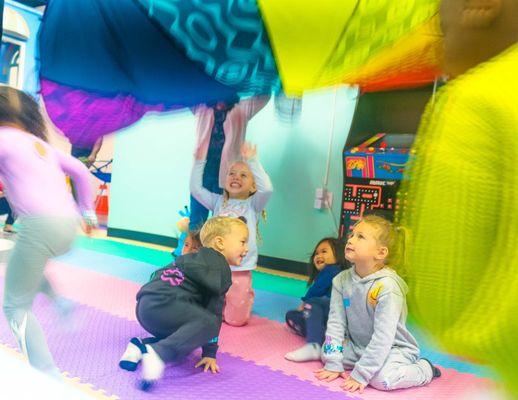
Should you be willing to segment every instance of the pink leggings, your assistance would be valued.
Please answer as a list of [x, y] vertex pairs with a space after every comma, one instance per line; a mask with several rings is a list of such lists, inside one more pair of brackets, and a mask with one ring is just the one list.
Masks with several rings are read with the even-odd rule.
[[242, 326], [246, 324], [250, 317], [255, 296], [252, 286], [252, 271], [232, 271], [232, 284], [226, 295], [225, 304], [223, 312], [223, 318], [226, 323], [233, 326]]

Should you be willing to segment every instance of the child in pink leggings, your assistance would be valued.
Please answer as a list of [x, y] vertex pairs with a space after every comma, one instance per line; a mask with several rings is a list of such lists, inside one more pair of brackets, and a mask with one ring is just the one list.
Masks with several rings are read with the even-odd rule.
[[224, 320], [228, 325], [239, 326], [245, 325], [249, 321], [254, 299], [254, 292], [252, 288], [252, 270], [256, 268], [258, 255], [257, 246], [257, 226], [259, 217], [263, 210], [273, 191], [271, 181], [258, 160], [256, 147], [246, 143], [241, 148], [242, 161], [238, 161], [231, 164], [226, 177], [224, 194], [220, 195], [213, 193], [204, 188], [202, 184], [203, 173], [206, 162], [202, 151], [197, 151], [191, 176], [190, 189], [191, 193], [195, 199], [208, 209], [212, 211], [214, 216], [228, 216], [241, 218], [246, 221], [249, 231], [248, 253], [242, 262], [240, 266], [231, 266], [232, 274], [232, 285], [226, 295], [225, 306], [223, 313]]

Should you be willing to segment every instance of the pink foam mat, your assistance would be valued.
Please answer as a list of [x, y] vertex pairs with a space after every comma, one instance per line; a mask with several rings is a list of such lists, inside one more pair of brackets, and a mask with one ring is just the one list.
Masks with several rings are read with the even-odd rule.
[[[341, 391], [339, 380], [329, 383], [321, 382], [314, 378], [313, 372], [321, 367], [321, 362], [294, 363], [283, 359], [285, 353], [299, 347], [304, 343], [303, 339], [293, 334], [281, 323], [264, 318], [253, 316], [248, 325], [238, 328], [223, 325], [220, 337], [220, 351], [271, 369], [301, 380], [324, 386], [333, 391]], [[62, 295], [77, 302], [132, 321], [135, 321], [135, 296], [141, 285], [111, 276], [83, 269], [71, 267], [64, 263], [52, 262], [47, 269], [47, 275]], [[388, 392], [382, 392], [369, 388], [359, 397], [366, 400], [397, 399], [433, 400], [450, 398], [455, 399], [463, 397], [467, 390], [485, 390], [494, 384], [490, 379], [477, 377], [471, 374], [461, 373], [453, 369], [441, 368], [443, 376], [425, 387]]]

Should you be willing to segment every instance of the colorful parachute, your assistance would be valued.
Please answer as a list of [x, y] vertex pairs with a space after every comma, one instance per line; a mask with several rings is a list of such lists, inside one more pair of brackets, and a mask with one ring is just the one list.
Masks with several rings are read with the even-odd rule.
[[164, 31], [171, 36], [189, 58], [197, 64], [210, 76], [218, 82], [234, 88], [242, 96], [268, 93], [279, 83], [279, 77], [268, 37], [256, 4], [252, 1], [181, 1], [159, 0], [137, 0], [145, 9], [148, 16], [159, 24]]
[[[154, 24], [145, 14], [138, 4], [128, 0], [80, 0], [76, 1], [54, 0], [48, 5], [40, 34], [41, 90], [47, 111], [53, 122], [78, 146], [94, 142], [99, 136], [118, 130], [135, 122], [149, 111], [164, 111], [237, 96], [235, 90], [214, 80], [189, 60], [173, 40]], [[80, 14], [82, 23], [76, 19]]]
[[50, 119], [77, 145], [91, 143], [98, 137], [130, 125], [150, 111], [162, 111], [282, 90], [289, 95], [301, 95], [304, 91], [342, 83], [358, 84], [365, 90], [377, 90], [425, 84], [433, 80], [438, 73], [440, 37], [437, 32], [435, 16], [439, 0], [402, 0], [398, 2], [383, 0], [366, 2], [337, 0], [322, 2], [295, 0], [247, 0], [183, 0], [52, 0], [47, 7], [40, 35], [41, 91]]

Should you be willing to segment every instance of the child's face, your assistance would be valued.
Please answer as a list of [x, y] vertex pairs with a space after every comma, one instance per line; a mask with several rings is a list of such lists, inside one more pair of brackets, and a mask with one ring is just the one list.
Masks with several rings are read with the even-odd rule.
[[[356, 225], [348, 239], [345, 249], [345, 258], [353, 264], [363, 263], [378, 262], [382, 261], [386, 257], [385, 253], [381, 251], [382, 247], [379, 244], [377, 240], [378, 235], [376, 229], [372, 226], [363, 222]], [[383, 258], [379, 259], [382, 254]]]
[[327, 265], [336, 264], [336, 258], [333, 252], [333, 249], [328, 241], [324, 241], [317, 246], [313, 260], [313, 263], [316, 269], [320, 271]]
[[251, 193], [255, 192], [255, 182], [252, 174], [247, 164], [243, 162], [237, 162], [232, 164], [227, 174], [225, 188], [228, 193], [230, 198], [245, 199], [249, 197]]
[[192, 238], [189, 234], [187, 237], [184, 242], [184, 246], [182, 250], [182, 255], [198, 252], [199, 248], [199, 247], [195, 241], [194, 242]]
[[220, 252], [224, 255], [229, 265], [239, 266], [248, 251], [248, 228], [243, 224], [241, 224], [232, 226], [231, 232], [227, 235], [221, 238], [221, 248]]

